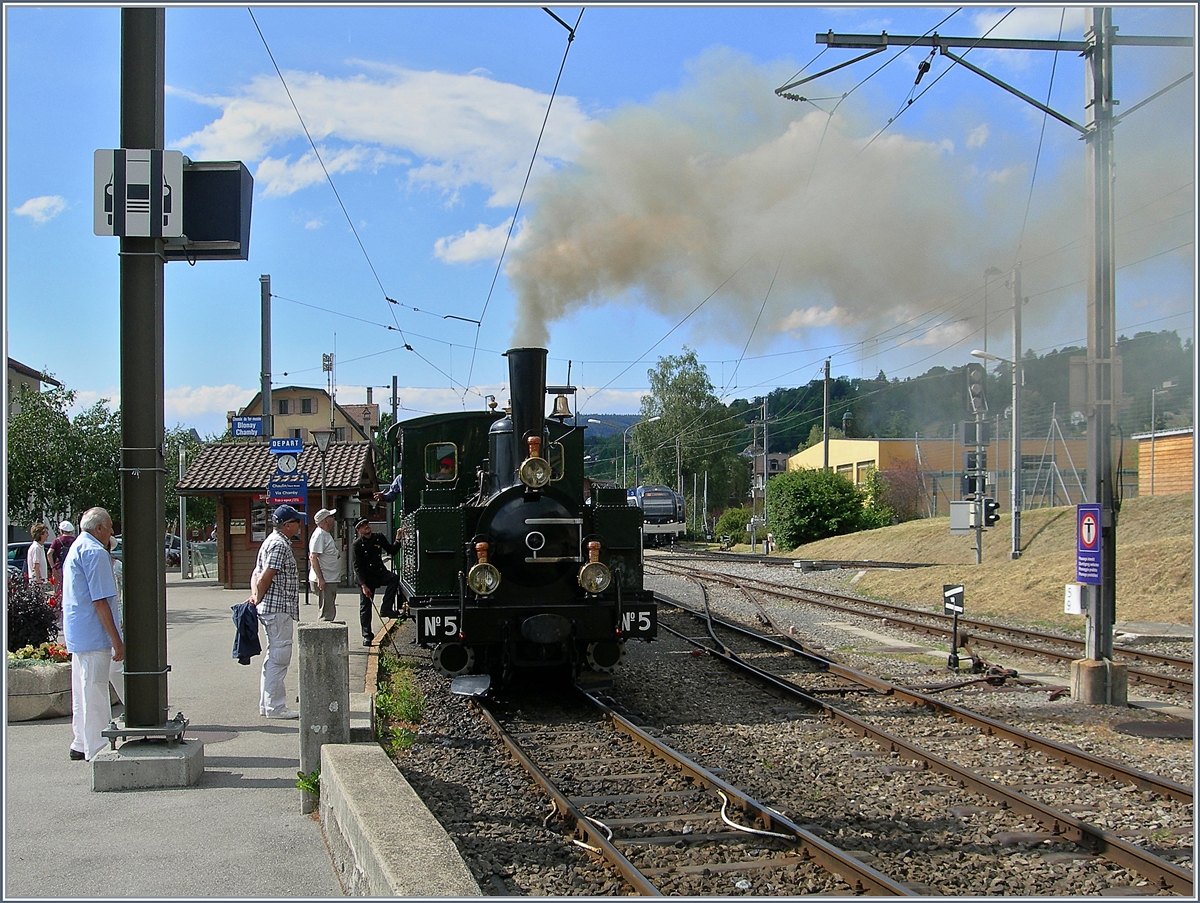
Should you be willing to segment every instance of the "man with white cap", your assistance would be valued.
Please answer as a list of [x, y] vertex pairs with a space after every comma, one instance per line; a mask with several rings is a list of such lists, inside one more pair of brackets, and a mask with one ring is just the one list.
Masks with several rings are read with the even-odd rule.
[[335, 512], [322, 507], [314, 516], [316, 527], [309, 539], [309, 582], [317, 588], [319, 604], [319, 617], [326, 621], [334, 621], [336, 617], [336, 603], [337, 587], [342, 575], [342, 561], [338, 545], [332, 534]]
[[291, 543], [299, 533], [306, 516], [285, 503], [274, 510], [272, 518], [275, 529], [260, 547], [252, 580], [252, 597], [256, 604], [259, 620], [264, 627], [267, 639], [260, 686], [260, 714], [270, 718], [296, 719], [299, 713], [287, 707], [285, 681], [292, 654], [295, 621], [299, 620], [298, 571]]
[[59, 534], [51, 544], [49, 552], [51, 572], [54, 584], [54, 597], [56, 606], [61, 604], [63, 583], [63, 569], [68, 551], [75, 538], [75, 526], [68, 520], [63, 520], [58, 526]]

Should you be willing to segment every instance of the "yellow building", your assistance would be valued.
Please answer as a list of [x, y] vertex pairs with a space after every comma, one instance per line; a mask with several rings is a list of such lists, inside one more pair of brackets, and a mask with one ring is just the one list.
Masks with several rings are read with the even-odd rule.
[[[365, 404], [343, 405], [333, 402], [334, 411], [332, 421], [330, 415], [331, 400], [325, 389], [294, 386], [285, 386], [271, 389], [271, 406], [274, 417], [273, 434], [275, 438], [301, 438], [307, 445], [311, 429], [334, 428], [333, 442], [370, 441], [372, 431], [379, 423], [379, 405], [371, 403]], [[262, 416], [262, 397], [260, 392], [240, 411], [235, 416]], [[235, 413], [229, 412], [228, 416], [231, 420]]]
[[1137, 444], [1139, 495], [1148, 496], [1193, 491], [1195, 481], [1193, 427], [1135, 435], [1131, 437]]
[[[829, 468], [862, 486], [873, 470], [910, 473], [917, 498], [917, 509], [923, 517], [949, 513], [949, 501], [961, 499], [964, 470], [964, 452], [975, 451], [975, 447], [964, 447], [960, 439], [829, 439]], [[1022, 439], [1022, 508], [1076, 504], [1085, 501], [1087, 450], [1087, 438], [1048, 441], [1041, 437]], [[986, 448], [986, 495], [1003, 500], [1011, 499], [1011, 448], [1008, 439], [993, 439]], [[787, 470], [819, 469], [825, 466], [825, 448], [822, 442], [789, 457]], [[1136, 472], [1127, 469], [1126, 494], [1135, 495]], [[1114, 444], [1114, 462], [1118, 450]]]

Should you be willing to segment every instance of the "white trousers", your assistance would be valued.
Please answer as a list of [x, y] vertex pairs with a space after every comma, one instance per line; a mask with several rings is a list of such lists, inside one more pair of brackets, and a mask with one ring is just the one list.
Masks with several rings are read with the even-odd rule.
[[89, 762], [102, 750], [107, 742], [101, 732], [108, 727], [112, 717], [109, 693], [109, 683], [112, 664], [112, 649], [96, 651], [72, 653], [72, 719], [73, 741], [70, 748], [83, 752]]
[[259, 619], [264, 628], [267, 640], [267, 647], [263, 663], [260, 687], [260, 714], [270, 716], [286, 709], [287, 696], [285, 685], [286, 676], [292, 655], [294, 621], [290, 615], [282, 611], [268, 614], [260, 614]]

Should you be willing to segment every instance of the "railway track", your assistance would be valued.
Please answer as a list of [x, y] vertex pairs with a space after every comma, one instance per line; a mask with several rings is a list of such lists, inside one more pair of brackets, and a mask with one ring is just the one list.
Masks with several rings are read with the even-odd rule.
[[[917, 765], [896, 767], [936, 773], [1010, 811], [1035, 819], [1046, 833], [1029, 832], [1024, 837], [1035, 842], [1067, 841], [1147, 877], [1157, 888], [1191, 896], [1192, 872], [1166, 856], [1126, 839], [1134, 825], [1161, 825], [1160, 812], [1154, 798], [1172, 799], [1178, 804], [1177, 823], [1191, 825], [1192, 789], [1079, 751], [1007, 726], [945, 702], [806, 653], [787, 640], [773, 639], [683, 605], [679, 608], [690, 619], [703, 621], [709, 637], [698, 639], [660, 620], [660, 628], [770, 687], [774, 691], [812, 707], [883, 749]], [[1073, 808], [1107, 821], [1117, 807], [1124, 811], [1122, 835], [1076, 816], [1060, 801], [1081, 784], [1088, 786], [1089, 803]], [[969, 728], [979, 737], [978, 755], [964, 756], [960, 725]], [[1129, 788], [1137, 787], [1148, 796], [1146, 810], [1130, 811]], [[1037, 764], [1024, 755], [1014, 764], [1014, 750], [1040, 753]], [[952, 746], [953, 758], [937, 751], [938, 746]]]
[[576, 843], [607, 861], [641, 895], [681, 894], [721, 895], [753, 886], [747, 875], [781, 895], [832, 893], [915, 895], [918, 891], [886, 877], [847, 852], [837, 849], [652, 736], [593, 696], [580, 691], [582, 711], [539, 711], [531, 718], [527, 707], [516, 713], [479, 703], [480, 710], [498, 737], [552, 801], [551, 817], [561, 819], [575, 833]]
[[[861, 616], [885, 617], [889, 625], [949, 640], [955, 635], [951, 616], [885, 602], [809, 589], [799, 589], [757, 578], [735, 577], [719, 572], [656, 559], [652, 562], [648, 559], [646, 564], [663, 573], [705, 580], [790, 601], [816, 604], [835, 610]], [[959, 617], [957, 630], [968, 633], [971, 645], [1068, 665], [1083, 654], [1085, 644], [1079, 639], [974, 619]], [[1159, 653], [1128, 646], [1114, 646], [1114, 655], [1127, 666], [1128, 680], [1172, 692], [1193, 693], [1193, 662], [1191, 658]]]

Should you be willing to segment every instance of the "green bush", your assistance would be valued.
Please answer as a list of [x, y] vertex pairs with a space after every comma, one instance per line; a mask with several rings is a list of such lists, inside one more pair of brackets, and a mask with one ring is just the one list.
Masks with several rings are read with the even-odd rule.
[[779, 474], [769, 482], [767, 492], [772, 528], [777, 546], [780, 550], [790, 550], [799, 545], [882, 525], [884, 512], [870, 503], [868, 495], [843, 476], [831, 470], [817, 469], [802, 469]]
[[718, 540], [722, 536], [727, 535], [731, 537], [734, 542], [749, 542], [747, 526], [752, 516], [751, 512], [744, 507], [726, 509], [717, 521], [715, 529], [715, 535]]

